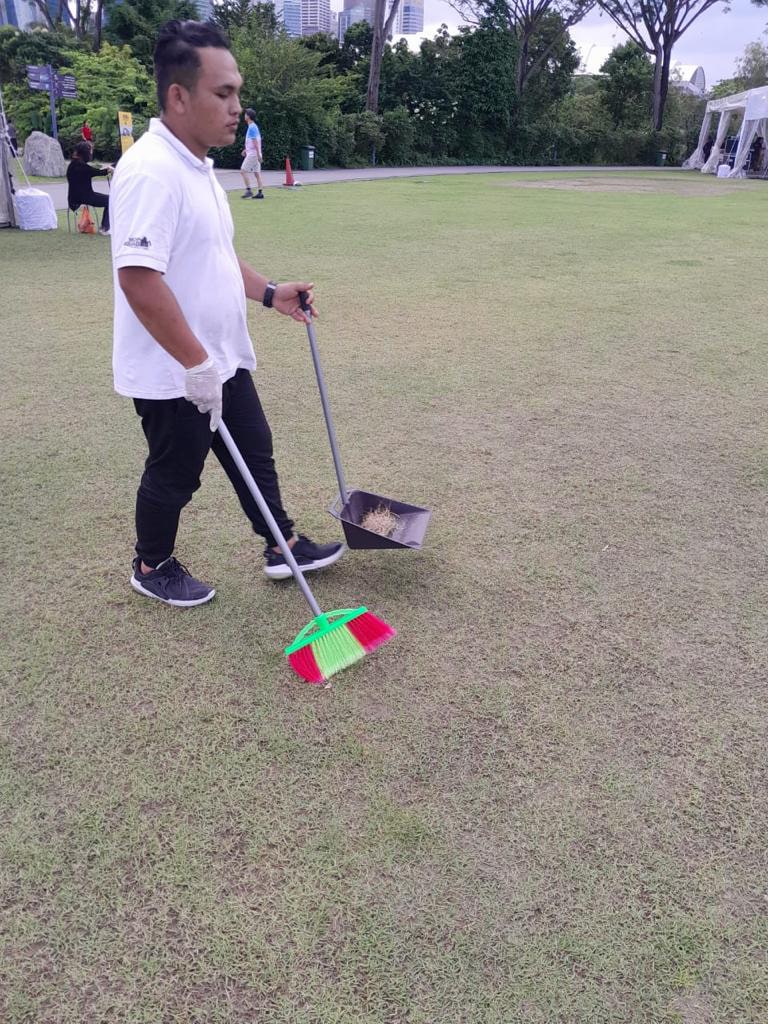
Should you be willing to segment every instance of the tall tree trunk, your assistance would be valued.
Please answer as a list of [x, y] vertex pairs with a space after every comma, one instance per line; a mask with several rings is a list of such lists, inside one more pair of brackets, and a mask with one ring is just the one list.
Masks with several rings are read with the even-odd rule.
[[515, 85], [518, 99], [522, 97], [524, 91], [528, 80], [528, 68], [529, 52], [531, 33], [525, 29], [520, 32], [519, 39], [519, 47]]
[[378, 114], [380, 77], [384, 43], [384, 22], [385, 0], [375, 0], [373, 33], [366, 103], [366, 110]]
[[671, 41], [665, 40], [664, 45], [664, 50], [662, 62], [660, 88], [660, 101], [657, 119], [656, 114], [656, 110], [654, 110], [654, 131], [660, 131], [662, 127], [668, 92], [671, 67], [672, 49], [672, 45]]
[[45, 0], [35, 0], [35, 3], [38, 10], [38, 13], [42, 15], [46, 28], [51, 31], [55, 30], [54, 22]]
[[660, 131], [663, 119], [663, 92], [662, 87], [664, 54], [661, 42], [657, 42], [655, 49], [655, 58], [653, 82], [653, 93], [652, 122], [655, 131]]
[[103, 4], [103, 0], [97, 0], [94, 21], [94, 33], [93, 48], [94, 52], [99, 52], [101, 46], [102, 36], [102, 26]]

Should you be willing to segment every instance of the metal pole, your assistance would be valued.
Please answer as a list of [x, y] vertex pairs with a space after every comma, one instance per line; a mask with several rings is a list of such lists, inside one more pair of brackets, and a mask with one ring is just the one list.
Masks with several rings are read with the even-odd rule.
[[320, 360], [317, 338], [311, 319], [311, 312], [306, 292], [301, 292], [299, 296], [301, 308], [309, 317], [306, 324], [312, 358], [321, 398], [321, 402], [327, 429], [335, 469], [340, 492], [342, 506], [348, 502], [348, 494], [346, 482], [343, 470], [323, 372]]
[[48, 90], [49, 92], [52, 132], [52, 137], [57, 140], [58, 136], [56, 115], [55, 102], [55, 73], [51, 65], [47, 65], [49, 80]]
[[272, 514], [267, 503], [257, 485], [223, 420], [219, 423], [218, 432], [237, 467], [247, 487], [266, 522], [292, 573], [315, 617], [320, 616], [322, 612], [308, 585], [300, 568], [296, 562], [290, 548]]

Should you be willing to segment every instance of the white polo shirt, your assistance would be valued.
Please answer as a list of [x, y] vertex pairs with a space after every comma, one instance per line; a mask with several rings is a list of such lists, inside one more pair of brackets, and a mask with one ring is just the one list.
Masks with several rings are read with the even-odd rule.
[[191, 329], [220, 369], [222, 382], [232, 377], [238, 368], [254, 369], [257, 363], [248, 330], [244, 284], [233, 245], [234, 227], [226, 195], [214, 177], [212, 160], [195, 157], [158, 119], [151, 119], [149, 130], [119, 160], [111, 189], [110, 213], [115, 302], [113, 362], [115, 391], [130, 398], [163, 399], [185, 396], [185, 369], [157, 343], [133, 313], [118, 282], [117, 270], [135, 265], [159, 271], [174, 294]]

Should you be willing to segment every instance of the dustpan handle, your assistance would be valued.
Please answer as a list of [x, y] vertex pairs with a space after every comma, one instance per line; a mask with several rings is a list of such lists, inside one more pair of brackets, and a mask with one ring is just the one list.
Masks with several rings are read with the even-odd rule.
[[[310, 315], [306, 325], [315, 372], [320, 393], [322, 406], [327, 428], [342, 504], [346, 504], [348, 494], [339, 452], [323, 373], [320, 361], [317, 339]], [[304, 312], [309, 313], [310, 309], [307, 292], [299, 292], [299, 298], [301, 307]]]
[[322, 612], [313, 595], [290, 549], [267, 504], [250, 472], [225, 423], [221, 421], [218, 428], [218, 432], [237, 467], [246, 485], [288, 564], [290, 569], [306, 600], [316, 617], [321, 616]]

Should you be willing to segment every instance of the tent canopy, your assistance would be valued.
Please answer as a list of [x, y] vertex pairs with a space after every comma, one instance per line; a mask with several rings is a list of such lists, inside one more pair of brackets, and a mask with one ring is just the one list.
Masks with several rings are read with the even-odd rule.
[[[733, 166], [730, 172], [729, 177], [739, 177], [743, 175], [743, 168], [748, 156], [751, 145], [756, 135], [760, 134], [765, 139], [768, 132], [768, 85], [708, 101], [700, 132], [697, 148], [685, 162], [683, 166], [690, 169], [699, 169], [704, 173], [715, 173], [722, 157], [722, 148], [726, 139], [728, 127], [735, 115], [744, 114]], [[713, 120], [716, 115], [720, 117], [716, 136], [708, 158], [704, 154], [704, 147], [709, 136]]]

